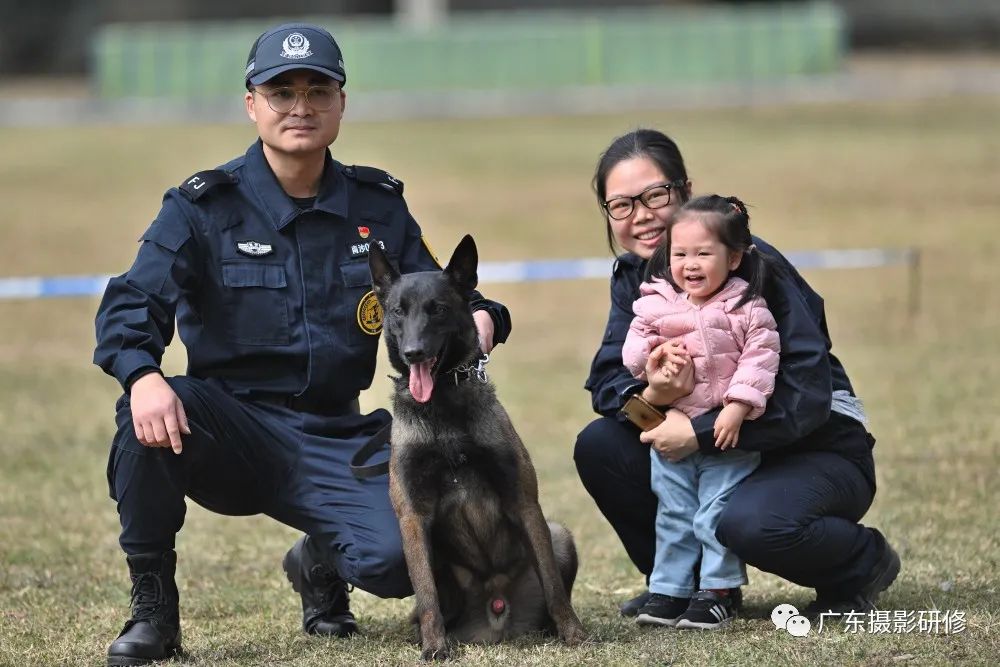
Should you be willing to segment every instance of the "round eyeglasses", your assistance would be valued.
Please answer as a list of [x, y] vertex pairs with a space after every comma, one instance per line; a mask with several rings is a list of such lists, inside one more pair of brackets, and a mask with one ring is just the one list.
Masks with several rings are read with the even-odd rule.
[[340, 87], [329, 85], [311, 86], [304, 90], [300, 90], [290, 86], [285, 86], [268, 89], [253, 89], [265, 98], [269, 107], [277, 113], [288, 113], [294, 108], [298, 101], [300, 94], [304, 96], [306, 104], [316, 111], [327, 111], [333, 107], [340, 93]]
[[648, 209], [657, 209], [669, 205], [672, 201], [672, 193], [674, 189], [683, 187], [686, 183], [686, 179], [679, 179], [668, 183], [653, 185], [634, 196], [628, 196], [616, 197], [606, 201], [602, 205], [610, 218], [617, 220], [623, 220], [627, 218], [633, 213], [635, 202], [639, 201]]

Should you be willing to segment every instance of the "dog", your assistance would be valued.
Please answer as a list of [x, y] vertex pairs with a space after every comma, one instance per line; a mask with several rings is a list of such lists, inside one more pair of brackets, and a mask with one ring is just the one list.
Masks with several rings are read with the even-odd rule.
[[538, 501], [537, 478], [528, 453], [484, 373], [475, 366], [482, 355], [468, 298], [477, 284], [478, 253], [472, 236], [464, 236], [445, 270], [399, 275], [376, 242], [371, 244], [369, 259], [374, 291], [384, 313], [384, 335], [392, 367], [401, 374], [394, 381], [389, 486], [391, 500], [400, 524], [404, 553], [416, 600], [413, 616], [424, 660], [447, 660], [449, 641], [492, 643], [535, 631], [555, 631], [566, 644], [577, 645], [587, 636], [569, 600], [578, 565], [573, 537], [561, 524], [546, 522]]

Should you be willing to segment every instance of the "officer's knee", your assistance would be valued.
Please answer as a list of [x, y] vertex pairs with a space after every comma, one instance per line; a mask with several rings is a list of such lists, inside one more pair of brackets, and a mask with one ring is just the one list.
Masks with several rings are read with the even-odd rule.
[[379, 542], [365, 545], [358, 545], [348, 553], [342, 568], [342, 574], [346, 581], [363, 590], [382, 598], [403, 598], [412, 594], [412, 587], [400, 539], [391, 539], [383, 535]]

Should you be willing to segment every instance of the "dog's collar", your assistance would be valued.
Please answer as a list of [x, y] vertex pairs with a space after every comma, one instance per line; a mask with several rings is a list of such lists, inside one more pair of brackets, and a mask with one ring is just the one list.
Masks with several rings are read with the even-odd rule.
[[453, 369], [446, 372], [442, 375], [453, 377], [456, 386], [461, 382], [475, 379], [485, 384], [489, 379], [486, 372], [485, 367], [489, 360], [489, 354], [483, 353], [474, 364], [472, 363], [462, 366], [458, 366]]

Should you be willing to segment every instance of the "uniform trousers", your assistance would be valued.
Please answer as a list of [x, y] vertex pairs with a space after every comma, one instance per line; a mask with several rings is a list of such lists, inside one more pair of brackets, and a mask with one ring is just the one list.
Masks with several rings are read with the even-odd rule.
[[[800, 585], [817, 589], [822, 595], [847, 597], [863, 589], [887, 545], [880, 533], [858, 523], [872, 503], [876, 488], [871, 448], [874, 441], [861, 424], [834, 412], [826, 424], [805, 438], [777, 451], [764, 453], [761, 465], [736, 487], [720, 517], [716, 533], [719, 541], [747, 563]], [[656, 548], [657, 497], [650, 488], [650, 448], [639, 441], [636, 427], [605, 416], [592, 422], [578, 435], [574, 456], [580, 479], [619, 537], [635, 566], [646, 575], [652, 573]]]
[[107, 471], [110, 495], [116, 500], [122, 528], [119, 542], [127, 555], [173, 549], [185, 518], [185, 496], [214, 513], [234, 516], [264, 514], [313, 537], [314, 551], [348, 583], [381, 597], [404, 597], [413, 593], [404, 559], [398, 523], [389, 499], [387, 475], [361, 480], [354, 478], [348, 464], [354, 452], [391, 419], [384, 409], [363, 416], [347, 405], [340, 414], [316, 414], [295, 411], [279, 404], [235, 397], [216, 382], [179, 375], [167, 380], [183, 404], [192, 434], [182, 436], [183, 450], [178, 456], [170, 448], [144, 447], [135, 436], [128, 394], [121, 397], [116, 407], [117, 432], [112, 444]]

